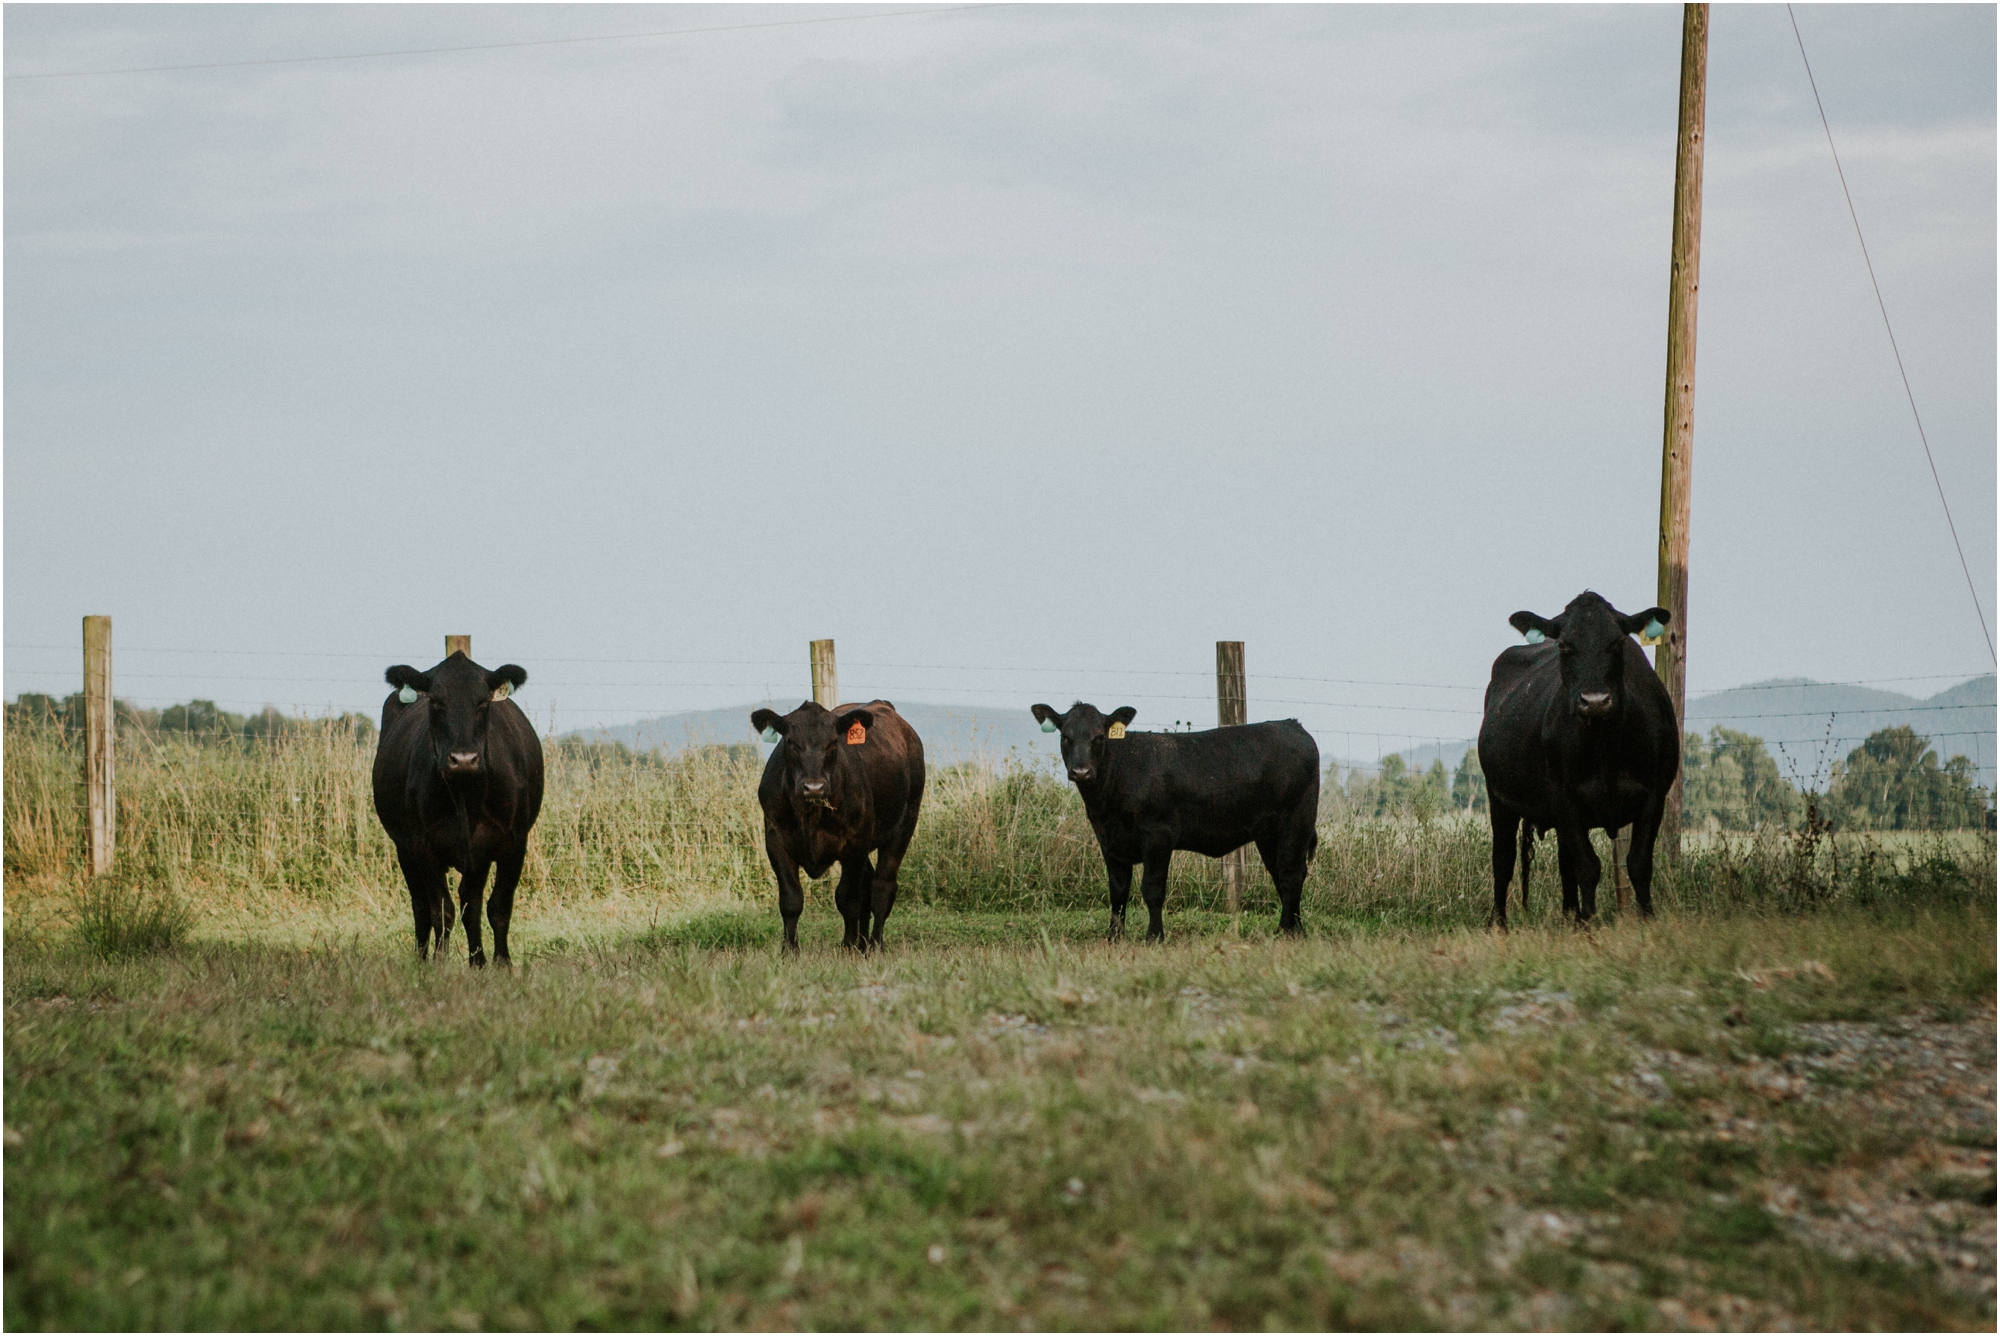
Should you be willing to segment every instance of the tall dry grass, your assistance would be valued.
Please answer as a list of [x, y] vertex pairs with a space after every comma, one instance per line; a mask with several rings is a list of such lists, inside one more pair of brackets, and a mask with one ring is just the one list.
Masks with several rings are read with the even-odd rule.
[[[374, 814], [369, 780], [373, 743], [332, 722], [247, 746], [204, 743], [174, 736], [121, 735], [117, 759], [120, 878], [171, 888], [208, 918], [281, 906], [396, 914], [407, 901], [392, 849]], [[635, 904], [656, 915], [716, 899], [768, 901], [772, 887], [755, 793], [759, 763], [715, 748], [667, 760], [550, 746], [545, 804], [532, 838], [521, 892], [523, 909]], [[1026, 914], [1104, 905], [1103, 864], [1076, 792], [1054, 774], [1010, 765], [934, 769], [920, 826], [903, 872], [904, 895], [942, 906]], [[1666, 908], [1806, 910], [1849, 900], [1993, 897], [1994, 841], [1975, 832], [1927, 837], [1835, 836], [1823, 832], [1691, 839], [1678, 867], [1662, 868], [1655, 895]], [[1480, 925], [1490, 912], [1490, 836], [1482, 818], [1450, 813], [1427, 821], [1326, 817], [1304, 898], [1306, 915], [1413, 927]], [[75, 738], [48, 724], [10, 723], [4, 753], [5, 872], [11, 924], [74, 916], [85, 886], [81, 757]], [[1223, 908], [1216, 862], [1182, 854], [1170, 879], [1169, 910]], [[1553, 840], [1543, 840], [1530, 921], [1548, 918], [1559, 903]], [[1275, 891], [1253, 858], [1245, 911], [1275, 913]]]

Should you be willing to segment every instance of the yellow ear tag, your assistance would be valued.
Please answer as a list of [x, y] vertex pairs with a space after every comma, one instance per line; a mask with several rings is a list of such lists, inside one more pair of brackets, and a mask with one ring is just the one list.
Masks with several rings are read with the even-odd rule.
[[493, 690], [491, 698], [495, 702], [506, 700], [511, 696], [513, 688], [511, 683], [503, 681], [501, 685]]
[[860, 745], [866, 740], [866, 732], [863, 725], [857, 721], [851, 725], [846, 735], [846, 745]]
[[1126, 735], [1126, 725], [1121, 722], [1114, 722], [1109, 726], [1108, 737], [1112, 739], [1123, 739]]

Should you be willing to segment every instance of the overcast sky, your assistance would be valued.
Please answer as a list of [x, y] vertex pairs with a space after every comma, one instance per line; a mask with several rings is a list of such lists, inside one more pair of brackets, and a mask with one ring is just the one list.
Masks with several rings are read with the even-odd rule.
[[[529, 668], [522, 704], [563, 728], [805, 691], [806, 641], [836, 637], [845, 694], [1024, 707], [1037, 700], [1137, 704], [1142, 724], [1213, 723], [1213, 642], [1245, 640], [1254, 718], [1300, 714], [1335, 755], [1476, 731], [1479, 689], [1519, 607], [1552, 614], [1587, 586], [1629, 611], [1653, 604], [1681, 8], [1000, 7], [925, 14], [856, 6], [13, 6], [5, 9], [5, 691], [78, 689], [80, 616], [114, 616], [120, 696], [374, 710], [389, 662], [434, 663], [446, 632], [470, 632], [478, 660]], [[1920, 696], [1992, 666], [1916, 434], [1784, 8], [1713, 9], [1694, 465], [1689, 679], [1694, 693], [1777, 676], [1882, 680]], [[1995, 8], [1800, 6], [1797, 13], [1929, 438], [1989, 620], [1995, 601]], [[890, 17], [474, 52], [43, 80], [32, 74], [355, 53], [886, 14]]]

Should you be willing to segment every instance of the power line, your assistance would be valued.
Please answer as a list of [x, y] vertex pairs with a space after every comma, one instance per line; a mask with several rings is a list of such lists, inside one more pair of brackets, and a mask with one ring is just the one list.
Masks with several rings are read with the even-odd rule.
[[1787, 10], [1841, 184], [1892, 350], [1954, 545], [1960, 561], [1990, 655], [2000, 662], [1963, 550], [1949, 507], [1893, 331], [1858, 218], [1831, 133], [1830, 127], [1792, 7], [1788, 2]]
[[5, 75], [6, 81], [54, 79], [237, 68], [272, 65], [335, 62], [431, 54], [448, 54], [640, 39], [906, 17], [998, 7], [996, 3], [976, 3], [881, 13], [834, 16], [617, 34], [323, 55], [93, 70], [63, 71]]

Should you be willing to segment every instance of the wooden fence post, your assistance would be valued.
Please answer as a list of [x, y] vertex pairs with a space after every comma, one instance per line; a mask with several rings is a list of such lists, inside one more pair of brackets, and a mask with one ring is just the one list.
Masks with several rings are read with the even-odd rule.
[[467, 635], [449, 635], [445, 636], [445, 657], [449, 658], [453, 653], [463, 653], [469, 660], [472, 656], [471, 647], [471, 637]]
[[[1247, 723], [1247, 687], [1245, 675], [1243, 642], [1219, 641], [1216, 645], [1216, 661], [1218, 704], [1218, 726], [1235, 726]], [[1240, 915], [1242, 887], [1247, 877], [1247, 846], [1229, 852], [1220, 860], [1227, 910], [1234, 917]]]
[[835, 656], [834, 640], [830, 638], [810, 641], [809, 651], [813, 699], [823, 707], [832, 711], [840, 703]]
[[113, 751], [115, 728], [115, 709], [112, 678], [112, 625], [110, 616], [87, 616], [83, 618], [85, 717], [85, 780], [87, 793], [88, 867], [93, 877], [110, 871], [115, 851], [116, 809]]

